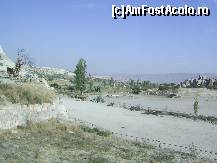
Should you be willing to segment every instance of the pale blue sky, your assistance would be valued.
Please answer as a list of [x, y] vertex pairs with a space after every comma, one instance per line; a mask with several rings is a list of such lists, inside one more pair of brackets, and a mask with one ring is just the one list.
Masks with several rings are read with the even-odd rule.
[[[202, 72], [217, 73], [217, 0], [176, 0], [172, 1], [154, 0], [133, 1], [128, 0], [122, 1], [108, 0], [104, 1], [100, 0], [19, 0], [0, 0], [0, 43], [11, 58], [15, 58], [17, 48], [25, 48], [28, 52], [36, 61], [37, 65], [64, 68], [72, 70], [80, 57], [86, 58], [88, 65], [88, 71], [91, 73], [105, 74], [116, 73], [142, 74], [159, 73], [177, 73], [182, 72], [187, 73]], [[112, 4], [118, 5], [123, 4], [140, 5], [144, 4], [158, 6], [169, 4], [175, 6], [186, 5], [197, 7], [202, 5], [211, 8], [211, 16], [207, 17], [130, 17], [126, 20], [114, 20], [111, 16], [111, 8]]]

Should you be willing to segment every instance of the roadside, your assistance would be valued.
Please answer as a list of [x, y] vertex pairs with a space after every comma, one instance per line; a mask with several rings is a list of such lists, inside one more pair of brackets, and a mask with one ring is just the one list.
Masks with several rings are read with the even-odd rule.
[[32, 162], [62, 162], [66, 163], [73, 162], [82, 162], [87, 163], [92, 162], [97, 163], [124, 162], [160, 162], [164, 163], [175, 162], [186, 162], [209, 163], [213, 162], [207, 159], [200, 159], [196, 157], [195, 153], [187, 154], [166, 149], [157, 148], [149, 144], [129, 141], [124, 140], [111, 135], [107, 132], [101, 131], [95, 128], [92, 128], [74, 123], [61, 123], [53, 119], [49, 120], [49, 121], [37, 123], [28, 123], [26, 127], [20, 127], [15, 130], [11, 130], [0, 133], [0, 162], [21, 162], [25, 163]]

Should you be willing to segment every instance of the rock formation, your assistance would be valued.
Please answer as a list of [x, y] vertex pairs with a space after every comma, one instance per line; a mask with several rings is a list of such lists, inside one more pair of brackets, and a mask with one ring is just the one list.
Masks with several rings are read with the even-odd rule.
[[188, 79], [183, 82], [180, 83], [181, 87], [184, 88], [202, 88], [217, 89], [217, 77], [216, 79], [212, 78], [209, 78], [204, 76], [198, 75], [200, 76], [196, 79]]
[[7, 67], [10, 67], [11, 68], [15, 66], [14, 62], [8, 57], [2, 48], [0, 44], [0, 71], [7, 71]]

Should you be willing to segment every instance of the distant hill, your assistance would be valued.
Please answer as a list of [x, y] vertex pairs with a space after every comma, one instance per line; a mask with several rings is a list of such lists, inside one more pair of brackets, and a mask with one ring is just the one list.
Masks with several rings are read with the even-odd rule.
[[121, 74], [110, 75], [115, 79], [118, 80], [131, 80], [129, 79], [138, 80], [148, 80], [152, 82], [159, 83], [179, 83], [187, 79], [196, 78], [200, 75], [205, 76], [212, 78], [217, 78], [217, 74], [205, 73], [170, 73], [166, 74], [147, 74], [139, 75]]

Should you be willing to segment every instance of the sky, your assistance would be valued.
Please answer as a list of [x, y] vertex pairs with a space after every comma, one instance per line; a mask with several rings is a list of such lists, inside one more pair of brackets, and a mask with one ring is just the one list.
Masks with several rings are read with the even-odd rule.
[[[217, 73], [217, 0], [154, 0], [118, 0], [104, 0], [21, 0], [0, 0], [0, 43], [6, 52], [12, 59], [16, 59], [16, 52], [18, 48], [25, 48], [29, 56], [34, 59], [36, 65], [40, 66], [64, 68], [73, 71], [78, 60], [82, 57], [87, 61], [88, 68], [88, 72], [94, 74], [110, 74], [114, 73], [135, 74], [183, 73]], [[142, 5], [155, 6], [167, 5], [180, 6], [186, 5], [195, 7], [202, 6], [207, 6], [211, 11], [211, 16], [207, 17], [154, 17], [148, 16], [144, 17], [129, 17], [125, 20], [112, 18], [112, 5], [122, 5], [120, 4], [138, 6]]]

